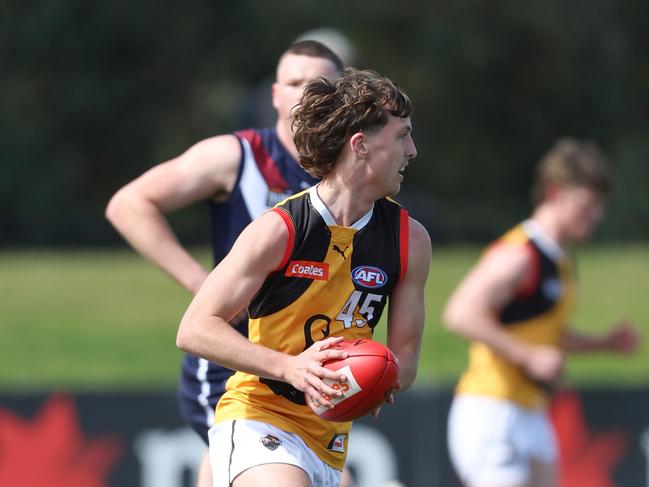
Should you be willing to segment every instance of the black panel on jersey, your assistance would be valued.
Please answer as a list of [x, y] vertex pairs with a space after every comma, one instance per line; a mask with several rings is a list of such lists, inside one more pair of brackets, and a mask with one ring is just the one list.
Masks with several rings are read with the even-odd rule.
[[[387, 275], [387, 283], [376, 289], [368, 288], [354, 281], [354, 286], [356, 290], [387, 296], [380, 303], [376, 302], [373, 317], [368, 323], [371, 328], [375, 327], [378, 323], [384, 307], [387, 302], [387, 298], [398, 281], [400, 274], [400, 252], [399, 231], [401, 206], [386, 199], [382, 199], [375, 202], [372, 218], [369, 223], [354, 236], [353, 250], [351, 264], [352, 271], [359, 266], [366, 265], [371, 262], [373, 266], [380, 267]], [[385, 228], [396, 230], [385, 234]], [[377, 256], [381, 256], [381, 260], [377, 260]]]
[[290, 199], [278, 208], [285, 209], [293, 221], [295, 229], [295, 239], [293, 251], [286, 265], [276, 273], [270, 274], [250, 304], [248, 310], [250, 318], [257, 318], [274, 313], [288, 306], [301, 296], [306, 291], [313, 281], [309, 279], [285, 276], [285, 272], [291, 261], [296, 260], [323, 262], [327, 254], [331, 233], [320, 215], [311, 205], [307, 193], [299, 197]]
[[[272, 314], [286, 308], [307, 291], [313, 281], [308, 279], [286, 276], [285, 273], [291, 261], [303, 261], [324, 262], [331, 243], [331, 232], [319, 213], [312, 207], [308, 192], [298, 197], [290, 199], [279, 207], [291, 217], [295, 230], [295, 239], [293, 251], [286, 265], [277, 272], [269, 276], [251, 302], [248, 309], [251, 318], [258, 318]], [[401, 206], [386, 199], [375, 202], [372, 217], [365, 227], [358, 231], [353, 238], [353, 250], [351, 256], [351, 269], [361, 266], [379, 267], [387, 276], [387, 282], [379, 288], [369, 288], [354, 281], [354, 288], [364, 293], [372, 293], [383, 296], [382, 300], [373, 302], [373, 318], [367, 323], [372, 330], [378, 323], [387, 299], [400, 277], [400, 226]], [[260, 382], [266, 385], [275, 393], [296, 404], [306, 405], [305, 394], [291, 385], [282, 381], [260, 378]], [[313, 315], [305, 324], [304, 331], [305, 350], [316, 340], [311, 335], [311, 321], [326, 322], [321, 340], [329, 336], [330, 317], [322, 314]], [[337, 251], [344, 253], [344, 248]]]
[[264, 378], [260, 378], [260, 382], [266, 385], [277, 395], [281, 395], [293, 403], [304, 406], [307, 405], [305, 393], [296, 389], [295, 387], [288, 383], [280, 381]]
[[537, 317], [552, 308], [558, 300], [559, 296], [548, 295], [545, 284], [551, 281], [559, 281], [559, 273], [557, 264], [543, 252], [532, 239], [529, 243], [536, 254], [539, 262], [538, 278], [534, 285], [533, 292], [528, 296], [516, 296], [513, 301], [505, 307], [501, 313], [500, 320], [506, 325], [528, 320]]

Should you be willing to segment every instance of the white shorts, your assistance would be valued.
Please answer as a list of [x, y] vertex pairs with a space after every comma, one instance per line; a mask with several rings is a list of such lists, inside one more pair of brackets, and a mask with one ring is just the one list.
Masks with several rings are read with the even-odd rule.
[[305, 443], [298, 435], [284, 431], [272, 425], [261, 422], [241, 419], [219, 423], [210, 428], [208, 433], [209, 441], [209, 454], [214, 487], [228, 487], [239, 474], [252, 467], [272, 463], [279, 463], [295, 465], [306, 472], [314, 487], [339, 487], [341, 472], [321, 460]]
[[462, 481], [469, 484], [492, 485], [515, 485], [524, 483], [530, 479], [530, 461], [552, 464], [557, 462], [557, 449], [554, 431], [544, 410], [529, 410], [509, 401], [494, 398], [466, 395], [455, 396], [450, 410], [448, 424], [448, 443], [451, 460]]

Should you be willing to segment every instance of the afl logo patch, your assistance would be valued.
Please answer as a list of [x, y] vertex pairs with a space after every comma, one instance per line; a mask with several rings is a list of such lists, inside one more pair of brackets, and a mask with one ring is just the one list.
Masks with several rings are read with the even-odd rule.
[[372, 289], [379, 288], [386, 284], [387, 280], [387, 274], [380, 268], [372, 266], [358, 266], [352, 270], [352, 280], [357, 284], [364, 287]]

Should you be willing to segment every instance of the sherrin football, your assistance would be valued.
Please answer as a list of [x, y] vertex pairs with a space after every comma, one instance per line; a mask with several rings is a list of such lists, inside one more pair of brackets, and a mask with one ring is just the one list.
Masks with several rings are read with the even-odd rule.
[[321, 417], [328, 420], [341, 422], [350, 421], [368, 414], [375, 408], [385, 401], [387, 393], [396, 385], [398, 378], [398, 365], [396, 356], [385, 346], [375, 341], [366, 339], [349, 339], [339, 343], [332, 348], [346, 351], [348, 355], [346, 359], [332, 359], [322, 364], [328, 369], [341, 372], [348, 380], [342, 384], [327, 379], [323, 380], [335, 389], [343, 391], [343, 396], [339, 397], [328, 398], [335, 406], [332, 410], [322, 405], [316, 406], [307, 395], [307, 402], [310, 408]]

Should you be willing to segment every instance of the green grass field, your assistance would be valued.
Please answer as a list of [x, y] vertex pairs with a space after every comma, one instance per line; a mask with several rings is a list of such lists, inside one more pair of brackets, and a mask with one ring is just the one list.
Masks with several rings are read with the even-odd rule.
[[[69, 388], [79, 390], [114, 389], [169, 389], [175, 386], [182, 354], [175, 348], [176, 327], [191, 297], [159, 271], [129, 250], [85, 251], [24, 251], [0, 252], [0, 389], [6, 390]], [[582, 248], [578, 253], [580, 295], [574, 323], [577, 328], [596, 332], [604, 329], [614, 320], [622, 316], [632, 318], [649, 336], [649, 244]], [[435, 249], [427, 293], [427, 320], [418, 385], [451, 384], [465, 365], [466, 343], [441, 329], [439, 315], [444, 302], [454, 286], [478, 256], [480, 249], [475, 247]], [[644, 345], [636, 356], [629, 358], [602, 355], [573, 357], [568, 370], [568, 380], [573, 384], [594, 384], [623, 385], [649, 382], [649, 350]], [[201, 260], [208, 260], [207, 251], [200, 251]], [[384, 339], [382, 330], [377, 339]]]

